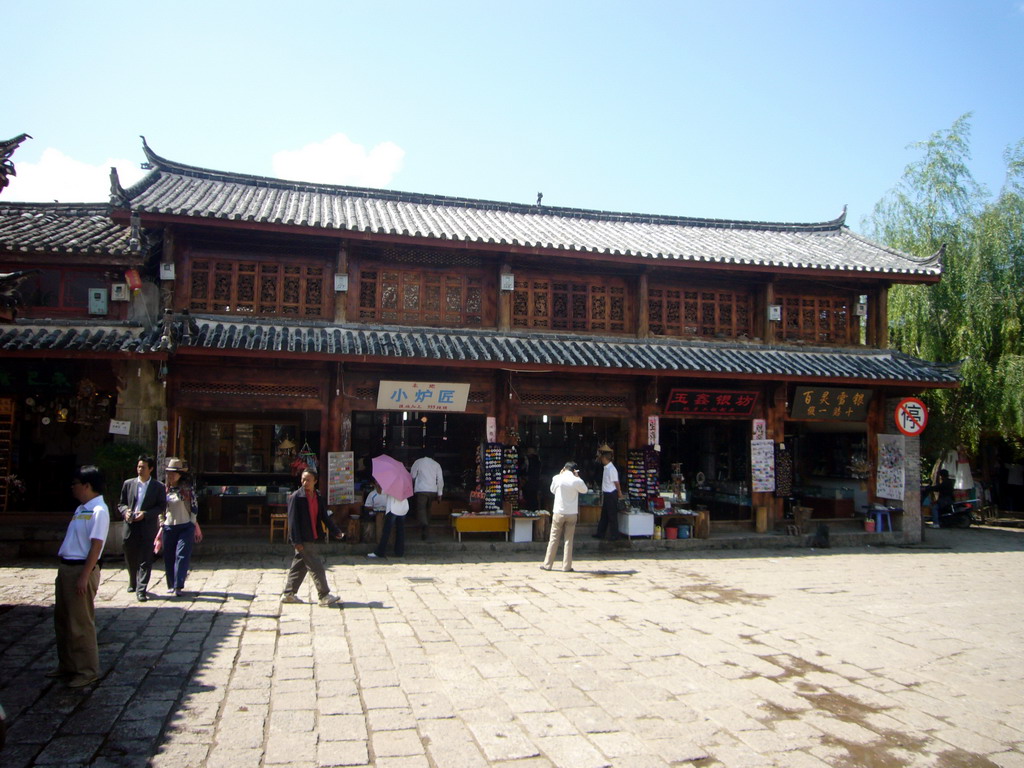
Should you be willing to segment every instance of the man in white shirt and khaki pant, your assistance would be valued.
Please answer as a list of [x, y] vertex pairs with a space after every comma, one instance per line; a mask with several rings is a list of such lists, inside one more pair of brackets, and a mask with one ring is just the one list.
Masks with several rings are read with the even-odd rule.
[[443, 491], [443, 475], [441, 465], [430, 457], [424, 454], [414, 462], [410, 470], [414, 485], [414, 492], [416, 504], [417, 519], [420, 526], [421, 540], [427, 540], [430, 516], [430, 507], [433, 502], [441, 498]]
[[55, 586], [54, 624], [59, 665], [45, 676], [66, 678], [69, 688], [82, 688], [96, 682], [99, 677], [99, 657], [94, 615], [94, 601], [100, 580], [99, 561], [109, 529], [109, 512], [102, 495], [104, 488], [103, 474], [96, 466], [86, 465], [77, 470], [72, 478], [71, 491], [78, 503], [58, 554], [60, 560]]
[[576, 462], [567, 462], [560, 473], [552, 479], [550, 490], [554, 497], [550, 538], [544, 562], [541, 568], [550, 571], [561, 540], [565, 539], [562, 562], [564, 571], [573, 571], [572, 560], [575, 528], [578, 518], [578, 494], [587, 492], [587, 486], [579, 476], [579, 470]]

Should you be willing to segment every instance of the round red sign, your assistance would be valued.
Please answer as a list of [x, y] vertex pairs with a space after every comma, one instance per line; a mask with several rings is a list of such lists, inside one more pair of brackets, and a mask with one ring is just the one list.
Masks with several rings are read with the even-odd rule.
[[912, 436], [921, 435], [927, 423], [928, 414], [926, 405], [919, 398], [903, 398], [897, 406], [894, 415], [897, 428], [905, 435]]

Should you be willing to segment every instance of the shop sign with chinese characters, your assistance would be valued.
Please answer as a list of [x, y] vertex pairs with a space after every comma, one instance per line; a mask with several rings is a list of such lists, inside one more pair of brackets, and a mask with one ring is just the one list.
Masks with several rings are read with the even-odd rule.
[[377, 404], [378, 410], [402, 410], [446, 412], [465, 412], [470, 388], [470, 384], [417, 382], [381, 381], [379, 386]]
[[830, 421], [854, 421], [861, 422], [867, 420], [867, 411], [872, 395], [872, 390], [845, 388], [810, 387], [797, 386], [790, 414], [793, 419], [818, 419]]
[[760, 393], [747, 391], [671, 389], [663, 413], [684, 416], [719, 415], [738, 416], [752, 416]]

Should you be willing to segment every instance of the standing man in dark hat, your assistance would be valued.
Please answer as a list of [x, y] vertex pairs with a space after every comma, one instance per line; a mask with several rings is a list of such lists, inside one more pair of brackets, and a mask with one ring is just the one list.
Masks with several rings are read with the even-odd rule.
[[124, 553], [129, 579], [128, 592], [135, 592], [139, 601], [144, 602], [148, 599], [147, 593], [154, 557], [154, 540], [159, 529], [160, 516], [165, 512], [167, 502], [165, 486], [154, 477], [155, 458], [148, 456], [139, 456], [137, 464], [137, 477], [128, 479], [123, 483], [119, 500], [118, 509], [125, 523], [124, 534]]
[[613, 540], [619, 538], [618, 523], [618, 506], [619, 500], [625, 498], [622, 492], [617, 469], [613, 462], [613, 452], [609, 444], [602, 444], [598, 450], [598, 457], [603, 468], [602, 475], [602, 507], [597, 532], [593, 538]]

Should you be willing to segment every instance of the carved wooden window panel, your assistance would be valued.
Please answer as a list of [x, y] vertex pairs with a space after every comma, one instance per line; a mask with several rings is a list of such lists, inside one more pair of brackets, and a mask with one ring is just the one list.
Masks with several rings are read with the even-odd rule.
[[802, 340], [807, 342], [819, 344], [846, 344], [849, 340], [850, 303], [847, 299], [839, 297], [807, 296], [781, 296], [777, 299], [782, 307], [782, 334], [784, 339], [790, 341]]
[[483, 327], [483, 280], [479, 275], [387, 268], [361, 269], [359, 280], [359, 318], [364, 321], [421, 325], [463, 327]]
[[724, 338], [735, 338], [751, 334], [751, 297], [748, 293], [716, 289], [686, 289], [650, 287], [648, 291], [648, 324], [652, 334], [681, 337]]
[[512, 326], [516, 328], [530, 328], [560, 331], [625, 333], [632, 331], [628, 318], [627, 299], [628, 293], [624, 281], [614, 279], [577, 281], [524, 276], [517, 276], [512, 299]]
[[194, 259], [191, 265], [190, 309], [201, 312], [253, 315], [279, 315], [311, 319], [323, 319], [326, 315], [324, 288], [326, 276], [324, 267], [283, 263], [219, 259]]

